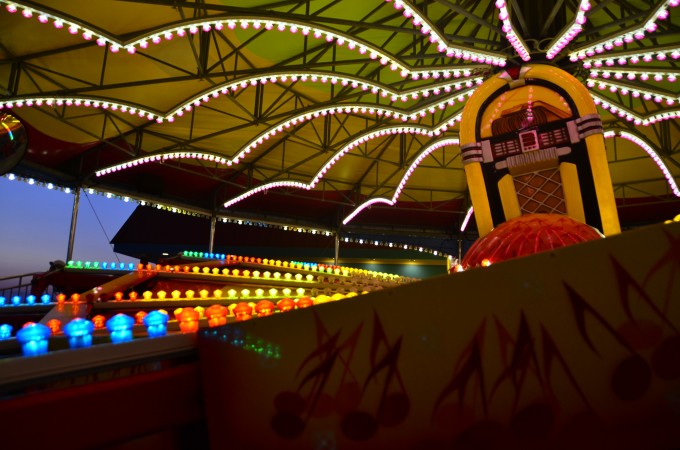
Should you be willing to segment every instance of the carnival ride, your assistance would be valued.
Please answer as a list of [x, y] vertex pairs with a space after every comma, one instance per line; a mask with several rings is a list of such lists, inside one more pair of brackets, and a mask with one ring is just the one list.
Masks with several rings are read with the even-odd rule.
[[[270, 224], [332, 235], [337, 243], [341, 235], [371, 231], [442, 236], [463, 228], [473, 212], [480, 240], [452, 274], [419, 280], [347, 267], [214, 253], [189, 252], [167, 260], [132, 264], [67, 261], [64, 267], [35, 278], [32, 294], [0, 296], [0, 349], [0, 421], [12, 431], [3, 437], [11, 448], [35, 448], [68, 441], [71, 448], [345, 448], [639, 448], [666, 449], [680, 446], [677, 423], [680, 406], [679, 217], [660, 224], [678, 212], [675, 78], [677, 1], [633, 2], [534, 4], [423, 2], [355, 2], [337, 18], [333, 13], [348, 2], [268, 3], [246, 8], [226, 2], [168, 5], [137, 1], [106, 14], [84, 2], [69, 4], [0, 1], [10, 40], [7, 94], [0, 106], [20, 118], [32, 143], [25, 155], [18, 145], [6, 161], [19, 178], [35, 177], [77, 192], [84, 187], [178, 212], [218, 220]], [[78, 417], [79, 432], [73, 434], [63, 418], [49, 420], [42, 433], [28, 437], [16, 431], [30, 418], [59, 407]], [[17, 38], [50, 23], [40, 44]], [[637, 203], [661, 206], [651, 215], [628, 215]], [[140, 22], [115, 18], [136, 11]], [[656, 224], [625, 232], [641, 222]], [[641, 148], [647, 165], [636, 163]]]

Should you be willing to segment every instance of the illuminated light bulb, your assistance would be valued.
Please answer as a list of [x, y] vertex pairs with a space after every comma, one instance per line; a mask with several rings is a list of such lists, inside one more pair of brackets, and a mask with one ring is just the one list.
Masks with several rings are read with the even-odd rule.
[[194, 307], [194, 309], [199, 315], [199, 319], [203, 319], [204, 318], [204, 314], [205, 308], [202, 306], [198, 306]]
[[70, 298], [70, 300], [74, 303], [78, 303], [80, 300], [80, 294], [76, 293], [73, 293]]
[[22, 352], [24, 356], [37, 356], [47, 353], [49, 338], [51, 335], [51, 329], [43, 324], [29, 323], [19, 330], [16, 334], [16, 339], [22, 347]]
[[282, 312], [286, 312], [295, 309], [296, 305], [295, 301], [293, 299], [289, 298], [284, 298], [277, 302], [276, 307]]
[[274, 303], [268, 300], [261, 300], [255, 305], [255, 310], [259, 317], [263, 317], [272, 315], [275, 311], [275, 307]]
[[236, 298], [237, 292], [235, 289], [230, 289], [227, 293], [229, 298]]
[[207, 289], [203, 289], [199, 291], [199, 294], [200, 298], [204, 300], [208, 298], [209, 291]]
[[106, 319], [107, 318], [101, 315], [102, 314], [98, 314], [92, 318], [92, 323], [94, 324], [94, 328], [97, 330], [101, 329], [105, 327]]
[[193, 273], [198, 274], [200, 272], [200, 268], [197, 266], [193, 266], [191, 270], [192, 270]]
[[491, 265], [491, 261], [488, 259], [486, 258], [481, 261], [481, 265], [484, 267], [487, 267]]
[[238, 277], [240, 273], [239, 269], [233, 269], [232, 271], [232, 275], [236, 277]]
[[260, 276], [260, 272], [256, 270], [252, 272], [252, 277], [255, 278], [259, 278]]
[[176, 316], [179, 323], [181, 333], [194, 333], [198, 331], [199, 326], [199, 322], [200, 314], [194, 308], [190, 307], [181, 308], [181, 311]]
[[314, 275], [310, 274], [308, 274], [306, 275], [306, 279], [309, 283], [310, 282], [314, 281]]
[[156, 310], [146, 314], [143, 318], [143, 324], [146, 328], [147, 332], [149, 338], [153, 338], [165, 336], [167, 333], [167, 324], [169, 320], [168, 314], [160, 311], [161, 310]]
[[274, 297], [278, 295], [278, 289], [274, 288], [270, 288], [269, 291], [269, 295], [272, 297]]
[[106, 328], [109, 330], [112, 343], [116, 344], [132, 341], [132, 331], [134, 324], [134, 319], [127, 315], [120, 313], [112, 317], [106, 321]]
[[264, 294], [264, 289], [260, 288], [259, 288], [255, 290], [256, 296], [257, 297], [262, 297]]
[[51, 302], [51, 296], [48, 294], [44, 294], [41, 296], [41, 300], [42, 304], [50, 304]]
[[243, 277], [249, 277], [250, 275], [250, 271], [248, 270], [244, 270], [242, 274]]
[[165, 299], [167, 295], [166, 291], [162, 290], [161, 290], [157, 292], [156, 295], [159, 300], [165, 300]]
[[153, 292], [148, 290], [143, 292], [142, 296], [144, 300], [148, 301], [152, 299], [153, 293]]
[[205, 310], [205, 315], [207, 318], [209, 327], [214, 327], [224, 325], [227, 323], [227, 315], [230, 313], [227, 307], [220, 305], [212, 305]]
[[248, 320], [252, 318], [253, 308], [249, 303], [245, 302], [240, 302], [233, 307], [233, 313], [235, 317], [236, 321], [244, 321]]
[[279, 280], [281, 278], [281, 274], [280, 272], [276, 272], [273, 274], [273, 278], [276, 280]]
[[305, 292], [305, 289], [301, 287], [299, 288], [297, 288], [296, 291], [297, 296], [300, 297], [304, 296]]
[[7, 324], [3, 324], [1, 325], [0, 326], [0, 341], [10, 339], [13, 327], [11, 325]]
[[92, 346], [92, 333], [94, 330], [94, 323], [86, 319], [78, 317], [68, 322], [64, 328], [64, 333], [68, 338], [68, 343], [70, 348], [84, 348]]
[[190, 300], [194, 298], [195, 292], [193, 290], [189, 289], [190, 290], [185, 291], [185, 297]]
[[202, 273], [205, 274], [209, 274], [210, 272], [210, 268], [208, 267], [203, 267], [202, 269]]
[[264, 279], [265, 278], [269, 278], [271, 277], [271, 273], [269, 271], [265, 271], [263, 274]]
[[51, 331], [53, 335], [58, 333], [61, 331], [61, 327], [62, 323], [59, 319], [51, 319], [46, 324]]
[[130, 301], [135, 301], [138, 297], [138, 293], [134, 291], [131, 291], [128, 295]]
[[301, 309], [307, 308], [313, 306], [315, 303], [314, 299], [310, 297], [302, 297], [297, 300], [297, 306], [300, 310]]
[[241, 292], [241, 297], [247, 298], [250, 294], [250, 290], [248, 289], [242, 289]]
[[213, 291], [213, 297], [216, 299], [221, 299], [222, 297], [223, 292], [221, 289], [217, 289]]
[[224, 268], [223, 270], [222, 268], [222, 274], [225, 275], [229, 275], [229, 270], [228, 268]]
[[219, 275], [220, 270], [218, 269], [220, 268], [213, 268], [211, 272], [212, 272], [213, 275]]
[[177, 290], [173, 290], [171, 293], [171, 297], [173, 300], [177, 300], [180, 299], [181, 295], [181, 291]]

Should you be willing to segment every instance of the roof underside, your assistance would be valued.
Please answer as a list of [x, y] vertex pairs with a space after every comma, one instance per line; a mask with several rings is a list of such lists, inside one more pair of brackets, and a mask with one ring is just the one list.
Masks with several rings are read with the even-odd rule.
[[[0, 103], [28, 127], [29, 151], [12, 172], [69, 187], [87, 187], [208, 215], [310, 225], [335, 231], [359, 203], [379, 197], [392, 198], [411, 164], [431, 143], [448, 138], [448, 144], [429, 153], [410, 176], [394, 206], [377, 204], [357, 215], [344, 229], [398, 229], [424, 233], [448, 233], [457, 231], [470, 204], [458, 144], [458, 116], [476, 83], [522, 60], [506, 35], [508, 24], [521, 36], [533, 62], [555, 64], [585, 83], [591, 79], [606, 130], [625, 130], [646, 140], [667, 166], [671, 179], [680, 177], [680, 127], [672, 112], [677, 110], [680, 10], [669, 0], [615, 0], [592, 2], [518, 0], [508, 0], [506, 29], [497, 9], [504, 1], [450, 0], [400, 1], [368, 0], [260, 1], [92, 1], [88, 0], [0, 2]], [[606, 140], [611, 174], [624, 225], [670, 218], [680, 210], [666, 175], [641, 147], [617, 136]], [[580, 13], [585, 19], [581, 32], [551, 60], [545, 53]], [[253, 188], [275, 182], [314, 184], [310, 190], [300, 185], [273, 187], [239, 199]], [[130, 162], [129, 166], [97, 177], [97, 171]], [[568, 57], [578, 50], [589, 55], [581, 59]], [[596, 57], [611, 59], [597, 69]], [[151, 162], [139, 159], [156, 155]]]

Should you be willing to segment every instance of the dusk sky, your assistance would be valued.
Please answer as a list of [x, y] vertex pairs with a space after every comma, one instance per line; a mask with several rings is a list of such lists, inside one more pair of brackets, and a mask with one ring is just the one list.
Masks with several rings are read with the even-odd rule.
[[[31, 185], [26, 182], [0, 177], [0, 278], [8, 276], [48, 270], [50, 261], [57, 259], [66, 260], [69, 234], [74, 195], [58, 190], [50, 190], [43, 186]], [[132, 258], [114, 253], [109, 243], [136, 207], [135, 202], [126, 203], [121, 200], [107, 198], [97, 194], [88, 194], [83, 191], [80, 197], [80, 203], [73, 254], [74, 260], [135, 262]]]

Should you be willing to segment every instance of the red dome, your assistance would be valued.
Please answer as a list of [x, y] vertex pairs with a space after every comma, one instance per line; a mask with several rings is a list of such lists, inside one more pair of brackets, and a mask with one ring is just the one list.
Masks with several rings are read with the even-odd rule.
[[480, 266], [486, 258], [490, 263], [496, 263], [505, 260], [601, 238], [603, 237], [597, 229], [577, 221], [568, 216], [556, 214], [528, 214], [507, 221], [494, 228], [490, 233], [476, 241], [468, 251], [463, 259], [461, 264], [464, 269]]

